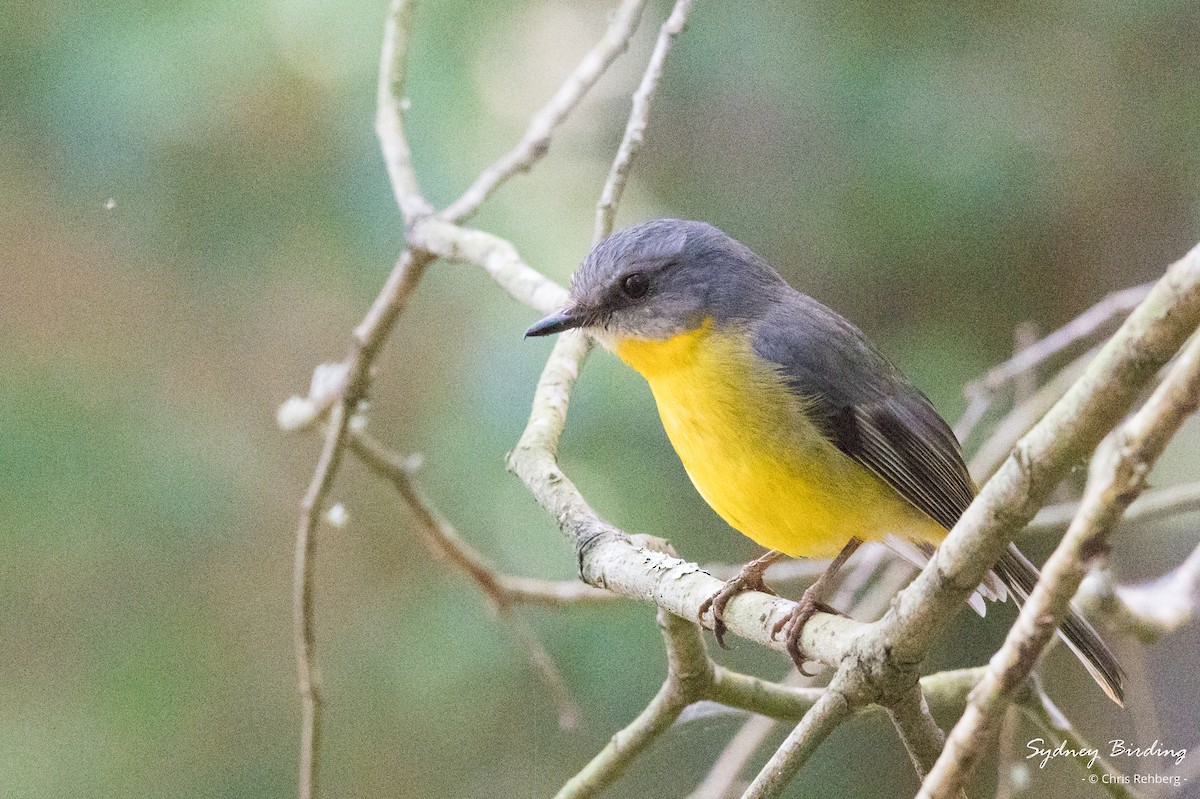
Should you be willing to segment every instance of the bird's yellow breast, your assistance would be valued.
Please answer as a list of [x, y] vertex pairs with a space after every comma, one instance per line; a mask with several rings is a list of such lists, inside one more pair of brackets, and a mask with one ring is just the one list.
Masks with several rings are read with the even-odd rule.
[[946, 531], [902, 498], [886, 482], [838, 450], [807, 417], [804, 398], [796, 396], [777, 371], [754, 354], [747, 335], [716, 330], [710, 321], [695, 330], [663, 341], [626, 338], [612, 342], [615, 354], [645, 377], [654, 395], [666, 433], [699, 493], [726, 522], [761, 545], [793, 556], [833, 557], [853, 535], [865, 540], [879, 539], [890, 533], [937, 543]]

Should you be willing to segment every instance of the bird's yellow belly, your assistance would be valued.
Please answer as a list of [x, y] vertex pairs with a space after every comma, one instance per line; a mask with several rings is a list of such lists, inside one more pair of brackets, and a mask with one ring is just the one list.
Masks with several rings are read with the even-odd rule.
[[805, 416], [803, 403], [774, 371], [757, 360], [744, 337], [718, 333], [708, 327], [661, 342], [640, 340], [617, 342], [616, 353], [649, 380], [667, 434], [698, 492], [727, 523], [764, 547], [803, 557], [832, 557], [853, 537], [875, 541], [889, 534], [937, 543], [946, 531], [910, 504], [880, 478], [838, 450]]

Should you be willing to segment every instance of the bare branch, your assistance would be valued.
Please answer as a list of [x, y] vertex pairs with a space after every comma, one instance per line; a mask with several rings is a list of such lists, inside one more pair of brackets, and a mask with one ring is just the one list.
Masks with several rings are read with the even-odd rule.
[[1098, 570], [1091, 573], [1083, 582], [1076, 599], [1081, 606], [1104, 616], [1112, 627], [1132, 634], [1145, 643], [1153, 643], [1163, 636], [1181, 628], [1195, 618], [1200, 607], [1200, 547], [1196, 547], [1179, 566], [1159, 578], [1137, 585], [1114, 585], [1111, 573], [1106, 570]]
[[[715, 762], [705, 779], [688, 799], [725, 799], [732, 794], [746, 764], [780, 720], [799, 721], [819, 698], [824, 689], [792, 685], [791, 681], [800, 676], [793, 670], [782, 684], [771, 683], [717, 667], [713, 686], [707, 698], [735, 707], [739, 707], [755, 713], [738, 732]], [[921, 679], [921, 690], [940, 713], [958, 716], [965, 705], [967, 695], [984, 672], [983, 667], [936, 673]], [[869, 707], [859, 711], [869, 713], [878, 709]], [[739, 796], [746, 784], [736, 790]]]
[[770, 718], [798, 720], [812, 707], [824, 692], [824, 688], [819, 688], [790, 684], [790, 680], [799, 673], [793, 672], [783, 683], [775, 683], [714, 665], [714, 675], [711, 688], [706, 698], [730, 707], [744, 709]]
[[[1123, 523], [1145, 521], [1200, 510], [1200, 483], [1188, 483], [1146, 493], [1131, 504], [1122, 518]], [[1055, 532], [1066, 528], [1079, 511], [1080, 502], [1069, 502], [1044, 507], [1025, 528], [1031, 533]]]
[[1193, 412], [1200, 401], [1200, 337], [1194, 337], [1143, 408], [1113, 434], [1113, 446], [1106, 448], [1094, 461], [1082, 508], [1043, 570], [1041, 577], [1002, 647], [992, 659], [986, 676], [974, 692], [964, 715], [952, 732], [943, 755], [918, 794], [924, 799], [950, 796], [963, 786], [977, 764], [996, 727], [1003, 710], [1032, 671], [1035, 662], [1064, 617], [1090, 562], [1107, 551], [1107, 538], [1124, 511], [1143, 486], [1148, 470], [1187, 415]]
[[298, 686], [302, 702], [301, 750], [299, 784], [299, 799], [312, 799], [317, 795], [322, 699], [315, 659], [314, 579], [317, 524], [325, 498], [336, 474], [343, 450], [342, 446], [347, 428], [347, 410], [345, 402], [339, 402], [334, 408], [320, 457], [308, 488], [301, 502], [301, 512], [295, 539], [293, 582], [293, 620], [298, 677]]
[[1155, 286], [1155, 281], [1112, 293], [1065, 325], [1035, 344], [1024, 348], [1009, 360], [992, 368], [981, 378], [967, 385], [966, 392], [972, 394], [981, 391], [997, 391], [1024, 372], [1041, 364], [1050, 358], [1078, 343], [1093, 338], [1114, 320], [1131, 312], [1143, 301]]
[[687, 799], [730, 799], [736, 790], [738, 796], [747, 784], [740, 776], [750, 760], [778, 725], [777, 720], [756, 714], [745, 722], [714, 762], [705, 778]]
[[[764, 799], [778, 796], [828, 734], [841, 723], [866, 707], [864, 688], [859, 684], [863, 675], [840, 668], [829, 687], [823, 690], [796, 727], [768, 762], [743, 795], [743, 799]], [[889, 712], [920, 775], [931, 767], [941, 749], [943, 737], [926, 704], [923, 691], [928, 691], [939, 704], [954, 704], [954, 696], [966, 696], [982, 673], [983, 669], [969, 669], [930, 676], [913, 685], [904, 696], [889, 703]], [[758, 688], [778, 701], [785, 696], [788, 689], [773, 685], [768, 688]], [[798, 702], [809, 698], [801, 693]], [[760, 701], [758, 705], [770, 707], [768, 703]], [[735, 699], [726, 692], [725, 700]], [[745, 682], [744, 678], [729, 683]]]
[[[1045, 733], [1054, 738], [1053, 746], [1063, 743], [1065, 748], [1075, 752], [1081, 752], [1097, 749], [1080, 736], [1068, 719], [1038, 684], [1034, 683], [1026, 688], [1022, 693], [1019, 705], [1024, 714]], [[1095, 763], [1107, 778], [1100, 781], [1107, 792], [1115, 799], [1137, 799], [1137, 795], [1124, 784], [1124, 776], [1102, 755], [1096, 754]], [[1080, 755], [1073, 759], [1085, 774], [1091, 774], [1092, 755]]]
[[354, 341], [351, 356], [347, 359], [348, 371], [346, 392], [352, 396], [365, 392], [365, 379], [370, 366], [389, 336], [396, 321], [406, 308], [409, 299], [418, 285], [432, 259], [431, 255], [410, 249], [403, 252], [365, 317], [355, 329], [353, 335]]
[[585, 56], [552, 97], [533, 117], [525, 133], [512, 150], [484, 170], [462, 195], [439, 214], [442, 219], [452, 222], [461, 222], [473, 215], [492, 192], [511, 177], [532, 167], [547, 152], [553, 132], [566, 118], [619, 55], [625, 51], [631, 37], [639, 22], [646, 0], [623, 0], [601, 39]]
[[[936, 752], [928, 744], [930, 740], [944, 739], [944, 735], [933, 720], [924, 704], [924, 696], [932, 696], [940, 706], [950, 705], [956, 715], [962, 707], [954, 700], [956, 696], [965, 697], [983, 672], [981, 668], [946, 672], [922, 679], [913, 689], [921, 699], [921, 706], [910, 713], [901, 710], [902, 717], [899, 722], [893, 714], [902, 738], [916, 764], [923, 760], [932, 763], [941, 747], [938, 741]], [[909, 565], [896, 560], [856, 609], [872, 618], [884, 606], [910, 572]], [[777, 790], [782, 789], [791, 777], [785, 776], [789, 771], [793, 775], [799, 770], [810, 751], [799, 746], [785, 752], [786, 741], [773, 758], [780, 780]], [[856, 591], [853, 580], [847, 580], [840, 587], [834, 602], [846, 602]], [[775, 790], [767, 781], [759, 790]], [[864, 703], [849, 703], [859, 711], [864, 707]], [[867, 562], [860, 562], [859, 568], [874, 568]], [[918, 773], [922, 775], [929, 766], [918, 766]], [[823, 735], [819, 729], [814, 729], [809, 735]], [[758, 780], [770, 780], [764, 777], [765, 767]], [[726, 697], [733, 704], [733, 697]]]
[[334, 404], [344, 398], [352, 400], [354, 405], [367, 394], [370, 368], [424, 274], [433, 257], [428, 253], [407, 248], [401, 255], [364, 318], [354, 330], [349, 354], [338, 364], [317, 366], [307, 397], [292, 396], [279, 410], [277, 418], [280, 428], [289, 431], [307, 430], [317, 423]]
[[552, 700], [557, 710], [559, 727], [565, 730], [572, 730], [578, 727], [581, 714], [578, 706], [565, 680], [550, 654], [537, 635], [524, 618], [515, 613], [509, 608], [501, 608], [500, 615], [502, 620], [506, 621], [517, 638], [522, 644], [536, 672], [549, 691]]
[[658, 693], [643, 712], [629, 725], [615, 734], [603, 750], [559, 791], [555, 799], [583, 799], [594, 796], [614, 782], [634, 759], [670, 727], [688, 705], [703, 698], [712, 680], [712, 664], [705, 653], [703, 641], [698, 626], [659, 609], [658, 622], [662, 630], [668, 658], [668, 675]]
[[395, 198], [406, 223], [410, 225], [418, 218], [432, 213], [432, 208], [421, 195], [411, 161], [411, 153], [403, 130], [402, 115], [407, 103], [404, 94], [406, 67], [407, 41], [416, 4], [415, 0], [392, 0], [384, 31], [377, 89], [376, 129]]
[[578, 581], [554, 581], [512, 576], [502, 572], [464, 539], [447, 519], [434, 507], [415, 483], [413, 474], [415, 466], [410, 459], [405, 459], [390, 451], [375, 439], [364, 432], [352, 430], [346, 441], [349, 448], [368, 468], [392, 484], [413, 514], [427, 546], [435, 557], [445, 558], [471, 578], [491, 601], [503, 609], [517, 603], [526, 603], [555, 606], [579, 602], [611, 601], [616, 595]]
[[[515, 297], [548, 313], [565, 302], [564, 292], [523, 263], [512, 246], [501, 239], [477, 232], [447, 226], [441, 229], [442, 238], [451, 241], [451, 247], [441, 252], [448, 257], [470, 260], [482, 266]], [[622, 143], [605, 187], [605, 199], [598, 211], [597, 231], [601, 231], [600, 214], [609, 213], [607, 226], [596, 238], [611, 231], [611, 218], [649, 118], [650, 104], [674, 36], [681, 30], [691, 4], [690, 0], [680, 0], [662, 32], [634, 101], [634, 108]], [[552, 129], [558, 122], [545, 122], [556, 113], [560, 121], [588, 87], [584, 86], [573, 101], [542, 117], [544, 127], [538, 132], [539, 119], [535, 118], [526, 139], [508, 158], [484, 173], [472, 188], [464, 195], [465, 203], [458, 211], [453, 206], [445, 213], [451, 220], [470, 214], [502, 180], [519, 169], [525, 169], [544, 152]], [[560, 725], [574, 726], [574, 714], [565, 688], [549, 656], [531, 631], [526, 630], [527, 645], [553, 693], [560, 697]], [[622, 20], [619, 15], [610, 31], [616, 31], [623, 50], [641, 11], [642, 3], [625, 3], [621, 11], [634, 11], [626, 30], [621, 29]], [[615, 779], [624, 766], [599, 767], [599, 774], [609, 774], [608, 779]], [[425, 229], [422, 233], [435, 239], [438, 232]], [[562, 99], [562, 91], [551, 103]], [[521, 588], [519, 584], [510, 583], [508, 587]], [[586, 355], [585, 350], [579, 356], [580, 363]], [[542, 137], [531, 141], [530, 134]], [[608, 66], [606, 62], [595, 76]], [[597, 781], [585, 778], [585, 784]], [[544, 301], [539, 294], [550, 297]]]
[[596, 208], [593, 243], [597, 243], [612, 232], [619, 203], [634, 159], [643, 142], [645, 131], [648, 125], [651, 106], [663, 73], [665, 63], [675, 39], [684, 28], [694, 0], [677, 0], [670, 15], [662, 26], [653, 51], [640, 83], [633, 96], [632, 108], [623, 137]]
[[[296, 536], [293, 581], [293, 619], [302, 711], [299, 799], [313, 799], [317, 794], [321, 721], [321, 695], [317, 677], [314, 608], [314, 581], [317, 520], [341, 459], [350, 413], [366, 393], [371, 365], [422, 276], [431, 258], [405, 249], [363, 321], [355, 330], [351, 350], [345, 361], [340, 380], [324, 387], [320, 396], [293, 399], [289, 404], [304, 406], [298, 418], [294, 412], [292, 429], [308, 427], [332, 407], [324, 447], [304, 498]], [[385, 30], [381, 61], [377, 120], [379, 135], [396, 198], [407, 221], [428, 209], [416, 184], [400, 119], [400, 98], [403, 88], [407, 36], [414, 2], [394, 0]]]
[[435, 218], [425, 219], [410, 232], [410, 243], [428, 253], [454, 261], [465, 261], [481, 267], [513, 298], [544, 314], [560, 309], [567, 302], [567, 291], [531, 267], [522, 259], [514, 246], [504, 239], [482, 231], [458, 226]]
[[742, 799], [768, 799], [779, 796], [791, 780], [815, 750], [833, 730], [854, 713], [857, 707], [849, 701], [843, 688], [847, 672], [839, 671], [834, 680], [781, 745], [743, 794]]
[[501, 572], [463, 538], [422, 493], [412, 477], [416, 468], [411, 459], [403, 459], [362, 431], [351, 431], [347, 440], [348, 447], [366, 466], [393, 485], [415, 517], [427, 547], [435, 557], [444, 558], [468, 575], [495, 606], [502, 620], [506, 622], [528, 656], [536, 672], [546, 686], [557, 708], [560, 728], [573, 729], [578, 725], [579, 709], [551, 656], [527, 622], [512, 611], [516, 603], [526, 603], [559, 606], [583, 602], [608, 601], [617, 596], [578, 581], [553, 581], [516, 577]]
[[[745, 710], [775, 719], [799, 721], [825, 693], [825, 688], [792, 685], [787, 682], [775, 683], [714, 665], [712, 685], [705, 698], [731, 707]], [[959, 715], [965, 706], [967, 696], [985, 673], [984, 666], [940, 672], [921, 678], [920, 686], [930, 705], [940, 713]]]
[[[658, 604], [668, 652], [668, 679], [651, 705], [563, 790], [562, 796], [591, 796], [616, 779], [632, 758], [652, 743], [691, 702], [707, 698], [756, 709], [808, 708], [801, 721], [746, 794], [775, 797], [833, 728], [872, 702], [888, 705], [920, 768], [931, 759], [937, 738], [920, 691], [937, 701], [924, 681], [917, 683], [917, 664], [1018, 525], [1028, 519], [1070, 461], [1084, 455], [1129, 406], [1141, 387], [1180, 345], [1200, 318], [1197, 250], [1172, 268], [1088, 368], [1086, 374], [1027, 436], [912, 587], [900, 594], [894, 610], [873, 626], [821, 613], [805, 627], [803, 646], [814, 658], [839, 667], [829, 690], [805, 694], [713, 667], [698, 628], [687, 621], [720, 583], [691, 564], [630, 538], [596, 515], [555, 462], [572, 386], [592, 345], [576, 332], [560, 336], [539, 382], [528, 425], [509, 463], [574, 546], [585, 582]], [[347, 442], [369, 463], [347, 422], [368, 389], [370, 368], [427, 265], [437, 256], [479, 264], [513, 297], [545, 313], [564, 305], [566, 290], [527, 265], [508, 241], [459, 226], [496, 188], [543, 157], [554, 131], [626, 46], [639, 21], [646, 0], [624, 0], [603, 37], [533, 120], [516, 148], [484, 171], [451, 206], [435, 218], [419, 191], [403, 129], [404, 54], [414, 2], [393, 0], [381, 57], [377, 128], [393, 189], [407, 224], [409, 245], [355, 335], [351, 350], [334, 377], [312, 391], [298, 427], [311, 426], [332, 409], [324, 448], [302, 507], [296, 542], [295, 617], [300, 686], [305, 710], [301, 765], [301, 797], [315, 795], [320, 724], [320, 702], [312, 630], [312, 572], [317, 518]], [[602, 594], [573, 585], [502, 575], [452, 529], [416, 490], [403, 463], [392, 456], [373, 466], [395, 483], [432, 545], [472, 578], [503, 612], [517, 600], [557, 604]], [[596, 234], [611, 229], [620, 195], [647, 123], [650, 105], [673, 39], [682, 28], [692, 0], [679, 0], [664, 25], [635, 98], [625, 135], [597, 209]], [[987, 375], [973, 397], [978, 399], [1105, 327], [1130, 301], [1122, 292]], [[791, 610], [792, 602], [750, 593], [731, 602], [726, 616], [729, 630], [766, 646], [783, 649], [769, 634], [775, 619]], [[552, 691], [560, 692], [560, 716], [570, 719], [566, 689], [545, 650], [517, 615], [504, 613]], [[989, 395], [977, 417], [986, 414]]]
[[1029, 396], [1026, 400], [1015, 405], [1007, 415], [997, 423], [989, 436], [979, 447], [969, 462], [970, 473], [978, 480], [985, 480], [1003, 463], [1019, 440], [1048, 412], [1077, 381], [1098, 351], [1092, 350], [1075, 359]]
[[1080, 342], [1092, 339], [1106, 331], [1114, 320], [1132, 311], [1147, 296], [1154, 284], [1148, 283], [1111, 294], [1068, 323], [1040, 341], [1023, 349], [1008, 360], [992, 368], [982, 377], [967, 384], [963, 391], [970, 401], [968, 410], [955, 428], [960, 441], [965, 441], [988, 409], [995, 393], [1012, 382], [1021, 375]]
[[302, 725], [300, 771], [300, 799], [311, 799], [316, 796], [321, 714], [321, 697], [317, 678], [313, 586], [315, 570], [316, 524], [341, 459], [347, 431], [349, 413], [366, 391], [370, 366], [400, 313], [419, 281], [430, 258], [405, 250], [365, 318], [355, 330], [353, 343], [338, 380], [317, 396], [292, 401], [308, 405], [305, 422], [294, 427], [300, 429], [309, 426], [332, 406], [325, 443], [307, 492], [301, 503], [301, 515], [296, 535], [293, 583], [293, 611], [298, 667], [298, 683], [302, 701]]
[[945, 734], [933, 718], [919, 684], [911, 689], [897, 702], [888, 707], [888, 713], [912, 761], [919, 779], [924, 779], [941, 753], [945, 743]]

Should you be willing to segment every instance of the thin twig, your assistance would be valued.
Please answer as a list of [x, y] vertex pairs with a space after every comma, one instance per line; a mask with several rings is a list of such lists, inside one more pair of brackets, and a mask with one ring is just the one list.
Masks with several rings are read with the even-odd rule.
[[1081, 510], [1043, 569], [1042, 576], [1002, 646], [990, 663], [987, 675], [972, 695], [970, 704], [951, 734], [941, 759], [922, 787], [920, 799], [950, 796], [964, 786], [989, 744], [1001, 714], [1031, 672], [1041, 651], [1050, 642], [1091, 562], [1107, 551], [1107, 539], [1124, 511], [1143, 486], [1150, 468], [1184, 419], [1194, 411], [1200, 399], [1200, 335], [1189, 343], [1145, 405], [1113, 434], [1112, 443], [1093, 462], [1092, 471]]
[[1045, 338], [1015, 354], [1012, 358], [992, 368], [982, 377], [964, 386], [964, 394], [969, 400], [968, 409], [955, 427], [955, 432], [960, 441], [965, 441], [990, 407], [994, 394], [1019, 376], [1080, 342], [1092, 339], [1102, 333], [1117, 319], [1133, 310], [1147, 295], [1154, 284], [1148, 283], [1113, 293]]
[[768, 799], [779, 796], [814, 751], [834, 729], [853, 714], [858, 706], [849, 701], [842, 685], [847, 679], [847, 672], [839, 671], [834, 680], [796, 726], [766, 764], [743, 794], [741, 799]]
[[518, 301], [544, 314], [560, 309], [567, 301], [567, 290], [528, 265], [510, 242], [495, 235], [474, 229], [461, 227], [433, 217], [421, 221], [409, 234], [410, 244], [436, 256], [453, 261], [469, 262], [483, 268], [497, 284]]
[[370, 366], [392, 327], [421, 278], [430, 257], [405, 250], [365, 318], [355, 330], [351, 349], [341, 370], [341, 377], [319, 395], [303, 400], [296, 398], [289, 402], [307, 405], [306, 420], [293, 426], [297, 429], [309, 426], [332, 406], [324, 448], [301, 506], [301, 514], [296, 536], [294, 573], [293, 610], [299, 668], [298, 683], [302, 699], [302, 728], [300, 770], [300, 799], [312, 799], [316, 794], [319, 748], [321, 700], [316, 678], [313, 596], [314, 560], [316, 545], [316, 520], [321, 512], [325, 496], [340, 462], [350, 411], [366, 395]]
[[293, 619], [299, 690], [302, 701], [301, 748], [299, 783], [299, 799], [313, 799], [317, 794], [322, 698], [315, 656], [314, 579], [317, 524], [325, 498], [336, 474], [341, 459], [347, 426], [347, 409], [345, 401], [334, 406], [321, 454], [308, 488], [301, 502], [301, 514], [295, 538], [293, 582]]
[[[1122, 523], [1146, 521], [1200, 510], [1200, 482], [1194, 482], [1148, 492], [1132, 503], [1122, 518]], [[1058, 532], [1066, 528], [1079, 511], [1080, 503], [1076, 501], [1048, 506], [1039, 511], [1026, 528], [1027, 533]]]
[[1032, 685], [1022, 691], [1018, 705], [1024, 714], [1045, 733], [1054, 738], [1052, 746], [1056, 748], [1061, 741], [1064, 749], [1079, 753], [1096, 751], [1094, 758], [1091, 754], [1081, 754], [1072, 758], [1084, 774], [1092, 774], [1092, 766], [1098, 766], [1104, 779], [1098, 780], [1109, 794], [1116, 799], [1137, 799], [1138, 795], [1124, 785], [1125, 777], [1093, 746], [1078, 733], [1065, 715], [1052, 701], [1035, 680]]
[[291, 397], [279, 410], [278, 421], [281, 428], [288, 431], [308, 430], [321, 420], [334, 404], [345, 398], [352, 400], [354, 405], [367, 394], [370, 369], [397, 320], [407, 306], [408, 300], [415, 291], [434, 256], [429, 253], [409, 248], [403, 251], [364, 318], [354, 330], [349, 353], [339, 364], [317, 366], [307, 397]]
[[556, 581], [514, 576], [502, 572], [481, 553], [469, 544], [423, 493], [414, 480], [414, 465], [411, 459], [404, 459], [363, 431], [351, 431], [346, 442], [348, 448], [370, 469], [393, 485], [415, 518], [427, 546], [436, 557], [445, 558], [470, 577], [493, 603], [502, 608], [519, 603], [559, 606], [582, 602], [608, 602], [617, 596], [579, 581]]
[[406, 223], [410, 225], [417, 219], [432, 212], [432, 208], [421, 195], [412, 165], [411, 154], [403, 129], [402, 115], [407, 102], [404, 98], [406, 71], [407, 40], [416, 4], [415, 0], [393, 0], [385, 25], [377, 89], [376, 130], [394, 195]]
[[314, 556], [317, 546], [316, 523], [341, 459], [351, 409], [365, 396], [372, 362], [420, 280], [431, 258], [405, 250], [364, 319], [354, 331], [354, 339], [340, 378], [333, 388], [321, 396], [308, 398], [308, 421], [302, 427], [309, 425], [332, 406], [324, 446], [306, 493], [300, 504], [300, 522], [296, 532], [293, 584], [293, 612], [298, 680], [301, 699], [300, 767], [300, 799], [313, 799], [317, 794], [317, 775], [320, 752], [320, 691], [317, 678], [317, 644], [314, 636], [313, 601]]
[[1148, 645], [1190, 623], [1200, 609], [1200, 547], [1196, 547], [1179, 566], [1158, 578], [1134, 585], [1114, 585], [1111, 572], [1104, 569], [1093, 571], [1083, 582], [1076, 596], [1076, 602], [1082, 607], [1105, 618], [1108, 626], [1129, 633]]
[[714, 762], [705, 778], [690, 795], [687, 799], [730, 799], [735, 790], [740, 793], [747, 785], [740, 776], [750, 760], [779, 724], [776, 720], [765, 716], [754, 715], [742, 725]]
[[509, 626], [518, 640], [523, 646], [535, 671], [550, 693], [551, 699], [557, 710], [559, 728], [566, 730], [574, 730], [579, 726], [581, 711], [558, 667], [536, 633], [524, 618], [508, 608], [501, 608], [499, 615]]
[[1003, 463], [1019, 440], [1048, 412], [1077, 381], [1096, 354], [1097, 350], [1092, 350], [1073, 360], [1025, 400], [1016, 404], [995, 426], [989, 436], [981, 443], [969, 462], [970, 473], [978, 480], [984, 481]]
[[614, 782], [634, 759], [670, 727], [688, 705], [704, 697], [712, 680], [713, 673], [712, 664], [705, 653], [703, 639], [697, 626], [659, 609], [658, 622], [662, 630], [668, 661], [668, 675], [656, 696], [633, 722], [613, 736], [601, 752], [560, 790], [555, 799], [583, 799], [594, 796]]
[[316, 678], [313, 596], [314, 560], [316, 545], [316, 520], [320, 515], [326, 494], [339, 465], [347, 431], [349, 412], [366, 393], [370, 366], [409, 296], [418, 284], [429, 259], [406, 250], [365, 318], [356, 330], [350, 353], [345, 362], [341, 377], [332, 389], [320, 396], [294, 401], [309, 404], [308, 421], [296, 427], [306, 427], [332, 405], [324, 447], [308, 489], [301, 503], [301, 514], [296, 536], [294, 573], [293, 610], [299, 668], [298, 681], [303, 707], [300, 776], [300, 799], [311, 799], [316, 796], [321, 700]]
[[[368, 312], [355, 331], [350, 353], [345, 360], [341, 379], [323, 387], [323, 395], [291, 402], [306, 406], [294, 428], [308, 427], [331, 408], [324, 447], [301, 505], [301, 513], [296, 535], [293, 581], [293, 611], [298, 669], [298, 685], [302, 700], [301, 750], [299, 772], [299, 799], [313, 799], [317, 795], [321, 728], [321, 694], [317, 675], [314, 608], [314, 581], [317, 520], [341, 459], [351, 411], [366, 394], [371, 365], [422, 276], [431, 257], [405, 249]], [[414, 3], [395, 0], [386, 26], [381, 58], [378, 119], [380, 138], [395, 193], [406, 220], [426, 207], [412, 172], [399, 115], [398, 94], [402, 92], [408, 28]], [[389, 118], [389, 110], [395, 110], [394, 118]]]
[[584, 602], [609, 601], [617, 596], [577, 581], [553, 581], [515, 577], [501, 572], [467, 542], [421, 492], [413, 478], [414, 464], [394, 453], [362, 431], [351, 431], [346, 445], [368, 468], [392, 483], [414, 516], [427, 547], [434, 556], [448, 560], [472, 579], [493, 604], [524, 649], [538, 675], [546, 686], [557, 709], [560, 727], [571, 730], [578, 725], [579, 709], [554, 661], [528, 623], [513, 612], [516, 603], [526, 603], [559, 606]]
[[913, 764], [919, 779], [923, 779], [933, 766], [941, 752], [945, 743], [945, 734], [933, 718], [919, 684], [911, 689], [899, 700], [886, 709]]
[[1128, 314], [1140, 304], [1157, 284], [1153, 281], [1141, 285], [1113, 292], [1065, 325], [1034, 344], [1023, 349], [1007, 361], [992, 368], [981, 378], [967, 384], [965, 390], [968, 395], [980, 391], [996, 391], [1024, 372], [1041, 364], [1050, 358], [1078, 343], [1090, 339], [1095, 336], [1114, 320]]
[[602, 37], [586, 55], [551, 98], [532, 118], [527, 130], [512, 150], [486, 168], [466, 190], [438, 216], [450, 222], [461, 222], [472, 216], [496, 188], [513, 176], [530, 168], [547, 152], [553, 132], [559, 126], [610, 66], [627, 48], [630, 39], [639, 22], [646, 0], [623, 0]]
[[612, 232], [619, 203], [634, 159], [643, 142], [653, 100], [662, 77], [665, 63], [676, 37], [683, 31], [694, 0], [677, 0], [670, 15], [661, 28], [652, 54], [632, 101], [632, 108], [623, 137], [596, 208], [593, 243], [597, 243]]
[[[800, 721], [824, 694], [826, 689], [772, 682], [715, 665], [712, 685], [704, 698], [731, 707], [786, 721]], [[939, 713], [957, 715], [965, 706], [966, 698], [985, 672], [983, 666], [939, 672], [920, 679], [920, 686], [930, 705]]]
[[1015, 799], [1028, 786], [1028, 767], [1023, 763], [1017, 761], [1015, 756], [1017, 739], [1019, 731], [1019, 717], [1015, 708], [1011, 707], [1006, 710], [1002, 723], [997, 748], [997, 778], [996, 799]]

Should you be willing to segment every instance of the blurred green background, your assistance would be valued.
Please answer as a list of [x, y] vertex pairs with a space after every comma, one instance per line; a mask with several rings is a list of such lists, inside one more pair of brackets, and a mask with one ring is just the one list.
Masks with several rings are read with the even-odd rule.
[[[387, 4], [302, 0], [16, 3], [0, 12], [0, 310], [0, 563], [0, 794], [16, 797], [293, 796], [299, 724], [289, 612], [292, 528], [319, 442], [274, 428], [276, 405], [306, 388], [313, 365], [338, 358], [402, 245], [402, 232], [372, 130], [376, 61]], [[750, 3], [699, 3], [672, 59], [620, 219], [623, 224], [665, 215], [707, 219], [754, 247], [798, 285], [854, 319], [955, 418], [963, 382], [1010, 353], [1016, 323], [1056, 327], [1113, 289], [1152, 278], [1200, 238], [1200, 59], [1200, 6], [1181, 2]], [[330, 796], [547, 797], [645, 704], [662, 679], [663, 659], [650, 607], [620, 602], [601, 609], [528, 613], [584, 709], [582, 729], [565, 733], [523, 653], [465, 578], [427, 556], [394, 495], [351, 462], [334, 490], [351, 523], [320, 532], [318, 634], [328, 706], [322, 778]], [[525, 575], [571, 577], [574, 557], [502, 462], [521, 430], [547, 343], [520, 340], [533, 319], [471, 267], [437, 264], [384, 352], [373, 397], [371, 429], [396, 449], [426, 453], [422, 482], [464, 535], [506, 568]], [[429, 0], [418, 10], [411, 51], [408, 128], [423, 191], [442, 206], [506, 148], [602, 30], [614, 2]], [[602, 353], [586, 366], [563, 443], [562, 461], [598, 510], [628, 530], [663, 535], [695, 561], [740, 560], [755, 552], [701, 504], [671, 452], [640, 380]], [[653, 34], [669, 5], [653, 1], [634, 44], [555, 140], [546, 162], [502, 189], [475, 222], [512, 240], [531, 264], [563, 282], [588, 249], [594, 205]], [[1195, 744], [1199, 642], [1194, 628], [1148, 650], [1132, 713], [1112, 710], [1068, 656], [1052, 653], [1045, 671], [1051, 688], [1092, 739]], [[908, 796], [917, 784], [889, 726], [875, 717], [842, 728], [791, 789], [790, 796]], [[678, 727], [611, 792], [612, 797], [685, 797], [740, 722], [713, 716]], [[1115, 568], [1127, 580], [1161, 573], [1196, 543], [1196, 514], [1142, 528], [1118, 542]], [[930, 668], [981, 663], [1013, 614], [1004, 607], [983, 622], [964, 615]], [[1158, 485], [1194, 478], [1200, 436], [1189, 427], [1159, 469]], [[773, 678], [785, 673], [784, 659], [743, 644], [720, 659]], [[1052, 762], [1035, 783], [1058, 796], [1088, 795], [1070, 765]]]

